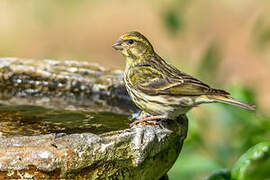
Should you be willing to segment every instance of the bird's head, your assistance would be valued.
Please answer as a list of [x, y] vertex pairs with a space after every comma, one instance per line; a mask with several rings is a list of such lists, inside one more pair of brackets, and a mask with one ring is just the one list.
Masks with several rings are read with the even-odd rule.
[[128, 57], [134, 60], [142, 59], [151, 54], [154, 52], [153, 48], [151, 44], [147, 39], [147, 38], [142, 35], [141, 33], [134, 31], [130, 32], [128, 32], [122, 35], [112, 46], [114, 49], [119, 50], [122, 54], [123, 56]]

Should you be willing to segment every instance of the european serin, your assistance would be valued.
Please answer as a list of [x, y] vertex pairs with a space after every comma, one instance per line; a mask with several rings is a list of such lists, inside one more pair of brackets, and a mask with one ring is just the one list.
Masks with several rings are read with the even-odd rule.
[[208, 85], [197, 79], [181, 71], [161, 58], [154, 50], [148, 39], [138, 32], [128, 32], [124, 34], [112, 45], [114, 49], [119, 50], [126, 59], [126, 66], [124, 74], [124, 80], [126, 88], [133, 102], [142, 110], [152, 116], [150, 116], [141, 118], [135, 121], [132, 125], [146, 121], [155, 121], [158, 119], [173, 119], [182, 114], [184, 114], [192, 108], [200, 104], [205, 103], [220, 102], [235, 105], [249, 109], [254, 110], [254, 106], [235, 99], [229, 96], [230, 95], [227, 91], [212, 88]]

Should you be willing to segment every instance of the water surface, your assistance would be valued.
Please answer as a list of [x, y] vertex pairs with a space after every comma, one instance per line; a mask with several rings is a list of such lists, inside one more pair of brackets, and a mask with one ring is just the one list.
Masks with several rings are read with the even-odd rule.
[[44, 134], [53, 133], [64, 133], [68, 134], [89, 132], [91, 133], [100, 134], [106, 132], [128, 128], [130, 122], [127, 115], [120, 114], [109, 112], [91, 112], [89, 109], [89, 112], [82, 111], [60, 110], [51, 109], [39, 106], [23, 105], [6, 105], [0, 104], [0, 131], [1, 135], [27, 135], [27, 136]]

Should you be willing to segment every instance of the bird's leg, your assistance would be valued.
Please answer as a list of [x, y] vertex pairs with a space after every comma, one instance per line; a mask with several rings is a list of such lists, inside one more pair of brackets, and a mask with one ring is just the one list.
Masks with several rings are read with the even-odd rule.
[[156, 120], [159, 119], [167, 118], [163, 115], [155, 115], [157, 116], [152, 116], [141, 118], [143, 119], [138, 119], [132, 123], [131, 122], [130, 127], [132, 127], [137, 124], [143, 122], [148, 122], [152, 124], [156, 124]]

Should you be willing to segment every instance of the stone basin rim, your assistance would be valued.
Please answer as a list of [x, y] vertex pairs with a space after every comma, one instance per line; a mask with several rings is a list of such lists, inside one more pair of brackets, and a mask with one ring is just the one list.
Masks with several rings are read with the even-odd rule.
[[[138, 166], [144, 160], [145, 156], [138, 154], [143, 154], [143, 149], [148, 148], [143, 146], [143, 144], [149, 144], [149, 141], [156, 141], [157, 139], [162, 140], [165, 136], [169, 137], [173, 132], [168, 129], [161, 129], [158, 125], [154, 126], [150, 125], [138, 125], [132, 128], [122, 130], [103, 133], [99, 135], [96, 135], [92, 133], [70, 134], [67, 135], [63, 134], [57, 134], [53, 133], [44, 135], [30, 136], [20, 136], [0, 137], [0, 152], [2, 159], [0, 156], [0, 171], [18, 170], [27, 169], [33, 164], [38, 170], [47, 171], [53, 171], [59, 167], [63, 173], [71, 170], [76, 167], [69, 167], [61, 164], [61, 161], [69, 159], [68, 154], [64, 155], [60, 158], [54, 157], [54, 153], [60, 152], [67, 153], [72, 150], [78, 154], [71, 157], [79, 160], [80, 168], [83, 168], [89, 166], [92, 160], [86, 162], [83, 157], [87, 154], [88, 156], [96, 151], [99, 153], [105, 152], [109, 150], [118, 143], [120, 144], [126, 142], [129, 147], [134, 154], [129, 154], [126, 158], [134, 159], [132, 163], [134, 167]], [[3, 166], [2, 160], [5, 155], [16, 157], [18, 158], [14, 160], [10, 163], [16, 165]], [[31, 162], [23, 164], [18, 162], [26, 160], [27, 156], [31, 156]], [[118, 142], [111, 142], [118, 136]], [[141, 139], [142, 136], [146, 136], [145, 141]], [[47, 162], [45, 163], [40, 163], [40, 159]], [[163, 138], [158, 137], [161, 133]], [[53, 159], [57, 159], [50, 161], [47, 159]], [[98, 144], [98, 146], [94, 147], [92, 146]]]

